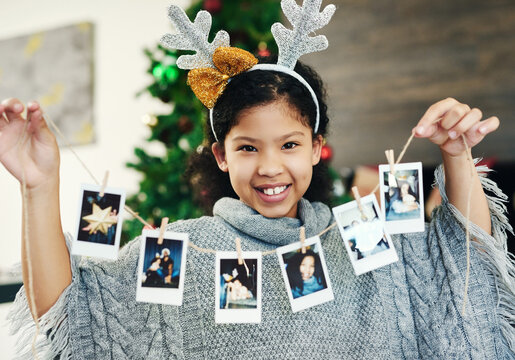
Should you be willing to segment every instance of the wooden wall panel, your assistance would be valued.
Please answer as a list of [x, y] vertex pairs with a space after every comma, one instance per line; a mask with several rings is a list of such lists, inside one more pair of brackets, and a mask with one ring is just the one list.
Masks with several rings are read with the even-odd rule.
[[[515, 0], [398, 0], [394, 1], [378, 0], [324, 0], [323, 5], [334, 3], [338, 8], [331, 23], [319, 32], [328, 36], [330, 47], [324, 52], [305, 56], [300, 59], [314, 66], [325, 81], [329, 92], [332, 120], [329, 141], [335, 151], [333, 165], [339, 167], [381, 163], [385, 161], [384, 150], [391, 147], [398, 154], [411, 133], [412, 128], [430, 104], [449, 96], [479, 108], [487, 115], [497, 115], [501, 120], [501, 128], [475, 149], [474, 156], [494, 156], [503, 161], [515, 161]], [[438, 148], [425, 140], [415, 139], [404, 158], [408, 161], [422, 161], [429, 165], [439, 163], [441, 158]]]

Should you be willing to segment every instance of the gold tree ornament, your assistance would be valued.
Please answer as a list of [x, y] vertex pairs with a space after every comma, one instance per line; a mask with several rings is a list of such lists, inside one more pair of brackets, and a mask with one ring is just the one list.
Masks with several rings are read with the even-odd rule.
[[117, 223], [117, 216], [111, 215], [112, 207], [110, 206], [102, 210], [97, 204], [93, 204], [92, 210], [92, 214], [83, 217], [83, 219], [90, 224], [82, 230], [89, 230], [89, 234], [97, 233], [95, 232], [99, 231], [105, 235], [107, 235], [108, 230], [112, 225]]

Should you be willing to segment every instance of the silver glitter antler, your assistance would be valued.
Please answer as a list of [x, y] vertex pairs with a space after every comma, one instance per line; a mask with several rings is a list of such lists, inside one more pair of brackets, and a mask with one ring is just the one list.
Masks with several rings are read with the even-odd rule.
[[331, 4], [325, 7], [321, 14], [319, 11], [321, 6], [322, 0], [304, 0], [302, 7], [298, 6], [295, 0], [282, 0], [281, 5], [283, 12], [293, 26], [293, 30], [286, 29], [282, 24], [278, 23], [273, 24], [271, 29], [274, 37], [279, 49], [279, 54], [278, 65], [282, 65], [288, 68], [293, 69], [299, 57], [305, 54], [325, 50], [328, 46], [327, 38], [323, 35], [312, 37], [309, 36], [310, 33], [327, 25], [335, 11], [336, 7]]
[[196, 50], [196, 55], [183, 55], [179, 57], [176, 64], [180, 69], [211, 68], [215, 68], [212, 59], [213, 54], [216, 49], [221, 46], [230, 46], [229, 34], [222, 30], [217, 33], [212, 43], [208, 43], [208, 38], [211, 27], [212, 21], [211, 15], [206, 11], [199, 11], [193, 23], [189, 19], [184, 11], [179, 7], [175, 5], [170, 5], [168, 12], [170, 19], [177, 29], [178, 33], [172, 34], [165, 34], [161, 39], [161, 43], [168, 48], [182, 50]]

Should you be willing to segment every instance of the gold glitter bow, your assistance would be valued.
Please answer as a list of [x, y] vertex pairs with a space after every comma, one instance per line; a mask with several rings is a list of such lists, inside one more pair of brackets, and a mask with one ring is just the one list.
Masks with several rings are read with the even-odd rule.
[[234, 76], [246, 71], [256, 65], [258, 61], [251, 53], [241, 49], [233, 47], [218, 47], [213, 54], [213, 62], [217, 69], [211, 68], [200, 68], [189, 70], [187, 83], [191, 88], [198, 99], [209, 109], [213, 108], [218, 98], [224, 91], [229, 79]]

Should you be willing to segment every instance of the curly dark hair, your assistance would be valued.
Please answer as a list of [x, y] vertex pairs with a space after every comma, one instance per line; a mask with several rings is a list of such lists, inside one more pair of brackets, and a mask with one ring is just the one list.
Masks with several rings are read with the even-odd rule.
[[[275, 101], [281, 100], [298, 110], [301, 120], [313, 129], [316, 121], [316, 108], [309, 90], [293, 77], [281, 72], [257, 70], [242, 73], [232, 78], [225, 90], [218, 100], [213, 110], [214, 126], [220, 145], [223, 147], [226, 134], [237, 124], [238, 116], [241, 112], [254, 107], [268, 104]], [[231, 185], [229, 174], [220, 170], [211, 149], [212, 144], [216, 142], [209, 123], [205, 127], [205, 142], [190, 158], [188, 168], [185, 175], [194, 190], [196, 202], [203, 208], [206, 213], [211, 214], [214, 203], [222, 197], [238, 198]], [[326, 136], [328, 123], [327, 106], [325, 101], [326, 93], [321, 79], [315, 71], [307, 65], [297, 62], [294, 70], [306, 80], [315, 92], [319, 103], [320, 118], [318, 132], [312, 136], [314, 140], [319, 135]], [[332, 186], [328, 173], [327, 165], [321, 161], [313, 167], [313, 174], [310, 185], [303, 196], [310, 201], [320, 201], [329, 204]], [[259, 63], [275, 63], [278, 59], [274, 56], [259, 59]]]
[[325, 289], [327, 286], [323, 272], [322, 265], [319, 255], [312, 250], [308, 248], [304, 254], [299, 250], [287, 261], [287, 266], [286, 270], [291, 289], [298, 289], [302, 293], [304, 289], [304, 284], [300, 270], [300, 266], [302, 262], [306, 257], [310, 256], [314, 258], [315, 264], [315, 270], [313, 275], [320, 285], [321, 284]]

